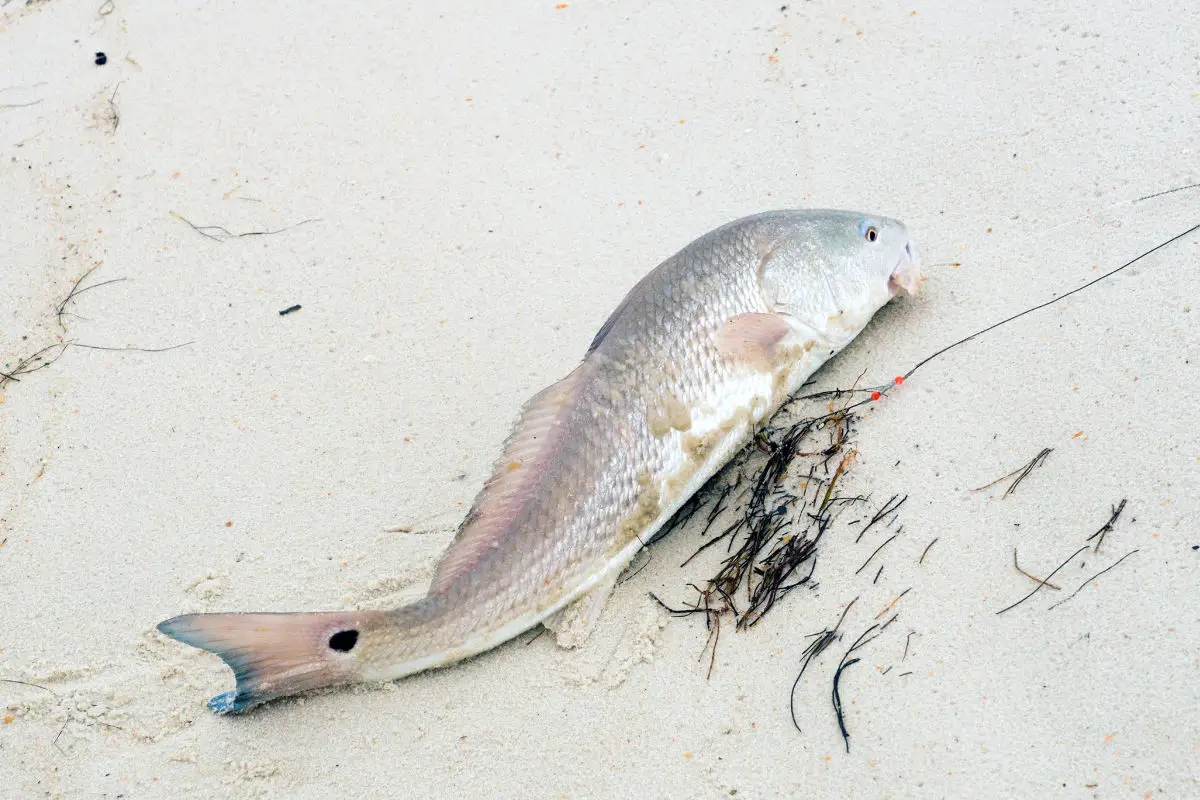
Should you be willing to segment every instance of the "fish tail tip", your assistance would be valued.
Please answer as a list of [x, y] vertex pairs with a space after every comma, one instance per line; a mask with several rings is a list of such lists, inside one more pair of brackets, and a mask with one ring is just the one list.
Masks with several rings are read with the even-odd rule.
[[207, 704], [208, 709], [219, 716], [235, 715], [243, 713], [259, 704], [262, 700], [255, 700], [252, 696], [244, 695], [239, 691], [235, 690], [218, 695], [210, 699]]
[[221, 613], [217, 614], [187, 614], [160, 622], [156, 627], [162, 633], [178, 641], [215, 654], [233, 671], [236, 683], [235, 690], [213, 697], [208, 704], [209, 709], [220, 715], [240, 714], [272, 699], [353, 680], [357, 665], [348, 653], [332, 652], [328, 643], [330, 636], [344, 629], [357, 630], [365, 620], [363, 613], [263, 614]]
[[182, 641], [181, 636], [185, 629], [188, 618], [194, 615], [180, 615], [160, 622], [156, 625], [156, 629], [163, 634], [177, 640]]

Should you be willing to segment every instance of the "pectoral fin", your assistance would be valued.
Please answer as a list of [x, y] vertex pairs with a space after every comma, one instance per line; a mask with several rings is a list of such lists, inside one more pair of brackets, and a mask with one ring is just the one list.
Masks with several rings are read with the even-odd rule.
[[730, 318], [717, 333], [717, 345], [719, 350], [729, 358], [764, 371], [771, 371], [779, 367], [793, 348], [795, 337], [787, 320], [783, 315], [774, 313], [744, 313]]

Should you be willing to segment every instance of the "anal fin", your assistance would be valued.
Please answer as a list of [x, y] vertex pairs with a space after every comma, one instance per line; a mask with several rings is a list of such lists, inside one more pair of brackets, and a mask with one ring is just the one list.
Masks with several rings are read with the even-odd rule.
[[573, 649], [583, 644], [591, 634], [604, 607], [616, 584], [617, 577], [613, 576], [599, 584], [569, 605], [543, 621], [543, 626], [555, 633], [557, 645], [566, 649]]

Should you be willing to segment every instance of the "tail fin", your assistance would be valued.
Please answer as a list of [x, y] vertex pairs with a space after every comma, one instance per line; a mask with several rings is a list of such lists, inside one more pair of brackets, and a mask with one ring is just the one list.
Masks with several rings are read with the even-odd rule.
[[236, 680], [236, 690], [212, 698], [207, 706], [218, 714], [241, 713], [274, 698], [352, 681], [358, 675], [358, 658], [355, 649], [361, 629], [376, 622], [384, 612], [358, 612], [296, 613], [231, 613], [182, 615], [160, 623], [157, 627], [160, 632], [180, 641], [216, 654], [233, 670]]

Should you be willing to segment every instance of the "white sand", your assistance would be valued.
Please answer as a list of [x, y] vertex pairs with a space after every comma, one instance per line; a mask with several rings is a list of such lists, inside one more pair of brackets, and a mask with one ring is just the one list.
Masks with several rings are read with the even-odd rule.
[[[1200, 447], [1200, 234], [1176, 244], [1107, 282], [945, 355], [864, 416], [850, 488], [874, 499], [908, 493], [878, 585], [852, 573], [876, 544], [835, 529], [821, 553], [818, 590], [796, 592], [751, 633], [724, 634], [708, 681], [700, 621], [668, 619], [647, 592], [681, 603], [705, 570], [676, 567], [698, 542], [694, 528], [674, 536], [612, 599], [593, 638], [577, 652], [527, 637], [461, 666], [393, 684], [276, 703], [242, 719], [215, 718], [202, 703], [233, 683], [218, 660], [154, 633], [156, 621], [189, 610], [308, 610], [394, 603], [419, 593], [523, 399], [570, 369], [609, 310], [643, 273], [700, 233], [740, 215], [778, 206], [854, 207], [904, 218], [933, 265], [925, 296], [895, 304], [821, 376], [822, 386], [888, 379], [955, 338], [1075, 286], [1200, 220], [1197, 190], [1132, 204], [1140, 196], [1200, 180], [1200, 12], [1184, 3], [1047, 9], [1046, 5], [814, 3], [538, 3], [432, 4], [117, 1], [103, 18], [98, 0], [10, 1], [0, 11], [0, 104], [39, 103], [0, 111], [0, 365], [64, 337], [93, 345], [191, 346], [158, 355], [76, 350], [0, 393], [0, 676], [46, 686], [0, 685], [0, 796], [558, 797], [1200, 797]], [[848, 643], [906, 587], [898, 620], [842, 678], [853, 750], [846, 755], [828, 702], [833, 669]], [[1100, 553], [1061, 571], [1061, 584], [1001, 617], [994, 613], [1034, 587], [1010, 562], [1043, 576], [1077, 548], [1123, 496], [1130, 506]], [[793, 730], [786, 703], [804, 645], [858, 594], [843, 640], [814, 665], [795, 695], [803, 733]], [[1056, 450], [1011, 498], [967, 491], [1023, 463], [1045, 446]], [[238, 233], [318, 220], [274, 236], [208, 241], [171, 213]], [[126, 279], [81, 295], [60, 329], [53, 309], [78, 277], [99, 263], [91, 281]], [[1141, 551], [1057, 609], [1050, 604], [1133, 548]]]

